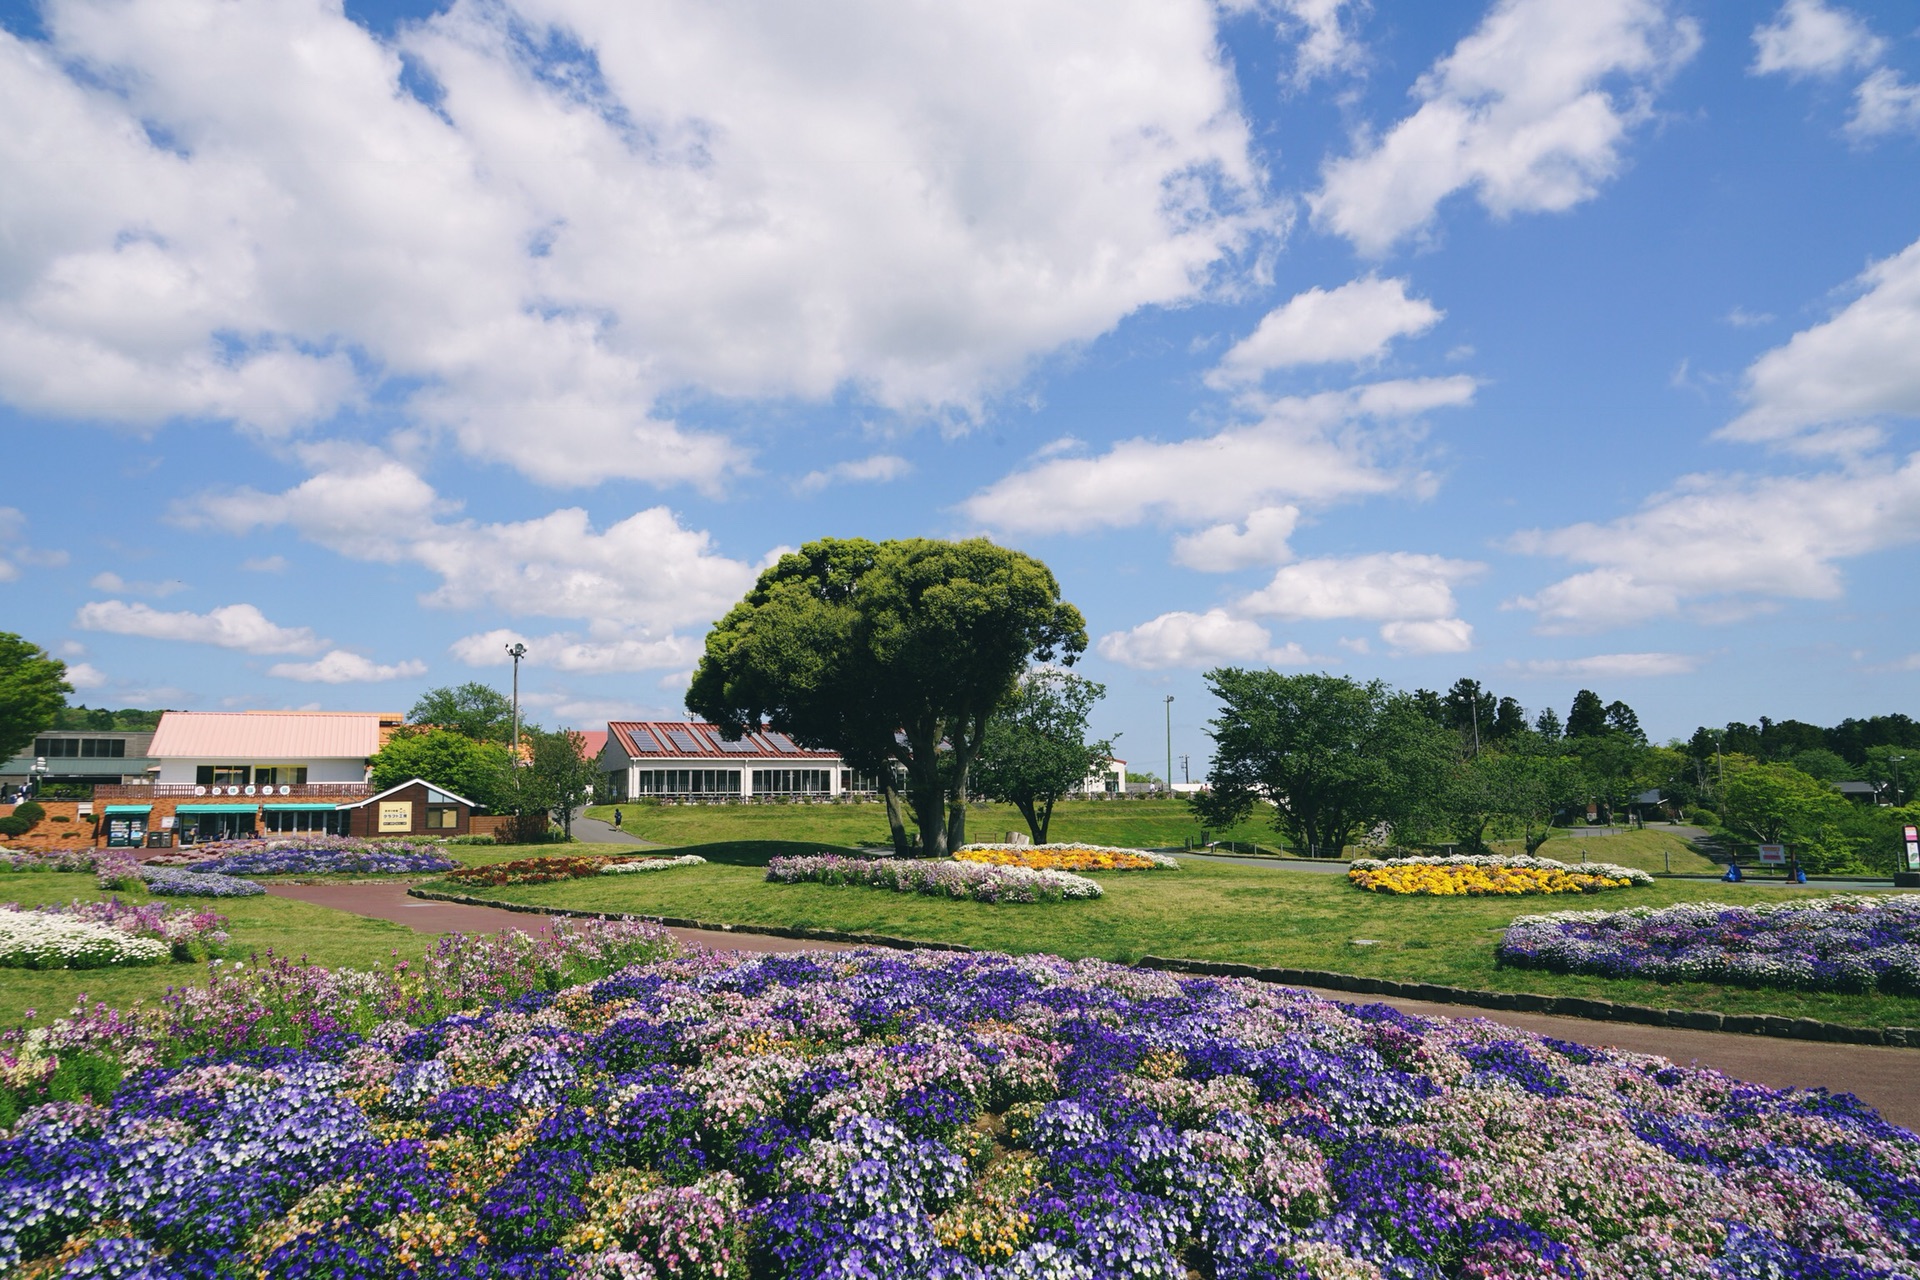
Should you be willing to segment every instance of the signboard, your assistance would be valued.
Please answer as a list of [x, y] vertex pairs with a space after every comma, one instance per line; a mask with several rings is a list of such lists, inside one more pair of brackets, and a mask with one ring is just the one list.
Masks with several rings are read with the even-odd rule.
[[1906, 866], [1909, 871], [1920, 871], [1920, 827], [1908, 824], [1904, 829], [1904, 837], [1906, 856]]
[[176, 826], [177, 820], [174, 815], [164, 815], [161, 820], [162, 829], [172, 831]]
[[1771, 865], [1780, 865], [1786, 862], [1786, 850], [1784, 845], [1776, 844], [1763, 844], [1758, 846], [1758, 855], [1760, 863]]
[[78, 802], [77, 809], [77, 816], [82, 817], [89, 817], [93, 816], [93, 804], [89, 801]]
[[413, 803], [409, 801], [381, 801], [379, 807], [377, 831], [384, 833], [398, 832], [403, 833], [411, 832], [413, 825]]

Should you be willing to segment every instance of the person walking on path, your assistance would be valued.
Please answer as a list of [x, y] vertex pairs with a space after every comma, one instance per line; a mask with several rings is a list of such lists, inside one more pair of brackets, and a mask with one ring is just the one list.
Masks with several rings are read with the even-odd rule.
[[619, 808], [615, 808], [612, 816], [614, 829], [618, 830], [622, 826], [623, 818], [622, 812]]

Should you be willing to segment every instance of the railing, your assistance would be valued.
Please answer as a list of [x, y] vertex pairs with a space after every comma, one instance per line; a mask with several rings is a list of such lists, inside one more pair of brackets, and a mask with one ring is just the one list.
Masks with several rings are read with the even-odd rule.
[[94, 786], [93, 795], [96, 800], [192, 799], [254, 799], [262, 801], [305, 798], [322, 799], [357, 799], [374, 794], [368, 783], [334, 782], [251, 786], [179, 784], [104, 784]]

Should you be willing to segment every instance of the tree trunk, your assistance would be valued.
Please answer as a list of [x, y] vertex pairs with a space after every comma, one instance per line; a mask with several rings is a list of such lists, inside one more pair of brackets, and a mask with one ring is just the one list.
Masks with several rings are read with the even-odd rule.
[[947, 832], [948, 852], [954, 852], [965, 846], [966, 804], [964, 794], [956, 797], [950, 807]]
[[1016, 806], [1027, 824], [1035, 844], [1045, 844], [1045, 819], [1041, 817], [1031, 798], [1022, 798], [1015, 802]]
[[1035, 843], [1045, 845], [1048, 841], [1048, 832], [1050, 825], [1050, 821], [1055, 801], [1055, 797], [1049, 797], [1041, 810], [1038, 824], [1035, 830]]
[[901, 810], [901, 798], [890, 777], [882, 780], [882, 789], [895, 855], [899, 857], [911, 857], [912, 851]]

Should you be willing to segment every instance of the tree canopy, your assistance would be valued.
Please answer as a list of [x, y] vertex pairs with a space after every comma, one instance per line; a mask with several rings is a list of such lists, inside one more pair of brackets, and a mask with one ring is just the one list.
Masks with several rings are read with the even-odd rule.
[[837, 750], [851, 767], [878, 775], [897, 827], [896, 765], [920, 829], [922, 852], [938, 856], [963, 843], [969, 775], [993, 714], [1006, 700], [1033, 661], [1073, 663], [1088, 641], [1080, 612], [1062, 600], [1057, 580], [1041, 561], [986, 541], [821, 539], [781, 558], [711, 631], [685, 701], [689, 709], [734, 737], [765, 720], [808, 746]]
[[544, 814], [559, 823], [569, 839], [574, 811], [591, 800], [599, 775], [597, 760], [587, 755], [585, 735], [573, 730], [544, 731], [523, 729], [523, 746], [527, 751], [526, 765], [510, 771], [514, 807], [523, 814]]
[[429, 726], [449, 730], [476, 741], [509, 742], [512, 734], [512, 701], [505, 695], [481, 682], [469, 682], [456, 686], [430, 689], [421, 696], [408, 713], [408, 721], [415, 726]]
[[371, 760], [370, 782], [377, 792], [417, 777], [466, 798], [494, 812], [512, 809], [514, 797], [508, 748], [500, 743], [478, 741], [446, 727], [407, 729], [395, 733]]
[[1412, 820], [1441, 794], [1449, 764], [1459, 750], [1455, 733], [1432, 720], [1411, 697], [1392, 693], [1382, 681], [1363, 683], [1326, 674], [1284, 675], [1273, 671], [1220, 668], [1206, 673], [1207, 684], [1222, 704], [1222, 715], [1210, 724], [1215, 748], [1210, 791], [1196, 795], [1191, 804], [1204, 822], [1221, 827], [1241, 820], [1263, 800], [1274, 804], [1276, 827], [1315, 854], [1335, 856], [1352, 837], [1376, 824]]
[[1006, 704], [991, 718], [974, 771], [974, 787], [980, 795], [1014, 805], [1022, 814], [1036, 843], [1044, 844], [1057, 799], [1082, 786], [1089, 775], [1112, 759], [1111, 740], [1087, 741], [1088, 718], [1095, 703], [1105, 696], [1105, 686], [1065, 671], [1041, 667], [1022, 677]]
[[32, 743], [35, 735], [50, 727], [65, 704], [65, 696], [73, 691], [65, 678], [65, 664], [47, 654], [42, 648], [16, 634], [0, 632], [0, 760], [10, 758]]

